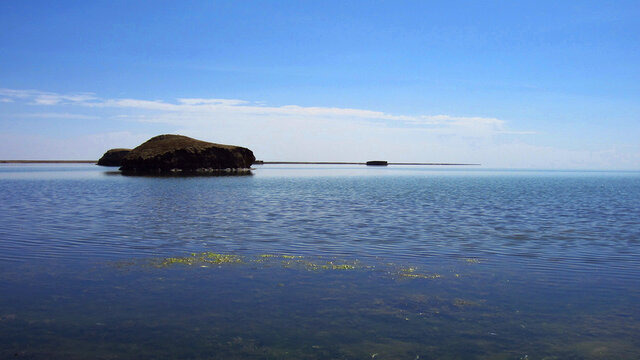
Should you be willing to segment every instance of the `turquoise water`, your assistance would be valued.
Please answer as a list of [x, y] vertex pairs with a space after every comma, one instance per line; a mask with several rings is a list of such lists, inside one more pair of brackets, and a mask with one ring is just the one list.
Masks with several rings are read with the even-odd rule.
[[310, 166], [258, 166], [249, 177], [125, 177], [110, 169], [87, 165], [2, 165], [0, 173], [0, 358], [57, 359], [136, 359], [140, 358], [237, 359], [634, 359], [640, 357], [640, 220], [640, 172], [569, 172], [484, 170], [467, 168]]

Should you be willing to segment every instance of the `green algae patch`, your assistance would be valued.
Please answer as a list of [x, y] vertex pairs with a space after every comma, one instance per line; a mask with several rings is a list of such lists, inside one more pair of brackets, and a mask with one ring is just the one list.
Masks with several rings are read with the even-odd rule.
[[[249, 265], [264, 271], [277, 268], [316, 272], [331, 271], [379, 271], [397, 279], [440, 279], [442, 274], [419, 271], [417, 267], [398, 266], [391, 263], [377, 266], [364, 264], [357, 260], [350, 260], [335, 258], [319, 258], [285, 254], [262, 254], [251, 256], [243, 256], [218, 253], [208, 251], [200, 253], [192, 253], [188, 256], [174, 257], [169, 257], [156, 261], [151, 262], [153, 266], [161, 268], [177, 265], [181, 265], [207, 267], [211, 265], [221, 266], [226, 265]], [[456, 274], [455, 279], [461, 276]]]
[[296, 268], [311, 271], [334, 270], [354, 270], [367, 268], [361, 265], [356, 261], [350, 263], [333, 260], [326, 261], [318, 260], [314, 261], [305, 259], [300, 256], [292, 257], [287, 257], [279, 263], [283, 268]]
[[283, 254], [262, 254], [257, 257], [258, 258], [253, 259], [253, 262], [258, 263], [263, 263], [267, 262], [271, 260], [279, 259], [283, 259], [283, 262], [287, 262], [293, 260], [298, 260], [303, 258], [303, 256], [299, 256]]
[[179, 257], [171, 257], [163, 259], [157, 266], [160, 267], [164, 267], [176, 264], [189, 265], [200, 265], [205, 266], [208, 264], [220, 265], [218, 264], [238, 264], [243, 263], [243, 259], [239, 256], [236, 255], [222, 254], [211, 252], [204, 252], [202, 253], [193, 253], [189, 256]]
[[264, 259], [274, 258], [291, 259], [301, 259], [304, 257], [302, 256], [288, 255], [284, 254], [280, 255], [276, 254], [262, 254], [257, 257]]
[[429, 274], [417, 272], [417, 268], [413, 267], [408, 267], [406, 268], [401, 268], [397, 273], [397, 274], [400, 278], [421, 279], [437, 279], [442, 277], [441, 275], [436, 273], [432, 274]]
[[306, 266], [308, 270], [354, 270], [357, 268], [357, 264], [337, 263], [332, 261], [328, 261], [325, 263], [320, 263], [306, 262]]
[[214, 263], [214, 264], [229, 263], [239, 263], [243, 262], [241, 258], [240, 257], [236, 255], [220, 254], [209, 252], [207, 252], [203, 254], [203, 256], [205, 258], [205, 262]]
[[443, 277], [439, 274], [423, 274], [405, 273], [401, 273], [398, 275], [405, 278], [424, 279], [437, 279]]
[[323, 269], [340, 270], [354, 270], [355, 268], [355, 266], [354, 265], [346, 264], [335, 264], [331, 262], [330, 262], [327, 264], [322, 266]]
[[284, 268], [297, 268], [311, 271], [320, 270], [355, 270], [361, 268], [371, 268], [362, 266], [357, 261], [347, 262], [335, 260], [313, 261], [306, 259], [302, 256], [292, 255], [266, 254], [262, 254], [255, 257], [243, 257], [236, 255], [215, 253], [213, 252], [205, 252], [201, 253], [192, 253], [188, 256], [164, 258], [154, 265], [158, 267], [167, 267], [173, 265], [198, 265], [205, 267], [209, 264], [219, 265], [228, 264], [258, 264], [264, 266], [273, 265]]

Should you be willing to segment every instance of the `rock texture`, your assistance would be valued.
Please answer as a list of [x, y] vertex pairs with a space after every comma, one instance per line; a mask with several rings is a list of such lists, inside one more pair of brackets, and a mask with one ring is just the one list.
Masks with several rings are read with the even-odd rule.
[[161, 135], [152, 138], [134, 149], [123, 159], [120, 171], [132, 173], [174, 173], [178, 172], [197, 173], [215, 172], [221, 170], [233, 171], [239, 169], [247, 169], [254, 163], [255, 157], [252, 151], [243, 147], [210, 143], [179, 135]]
[[122, 166], [122, 159], [132, 150], [130, 149], [115, 148], [117, 149], [110, 149], [98, 160], [97, 165], [106, 166]]

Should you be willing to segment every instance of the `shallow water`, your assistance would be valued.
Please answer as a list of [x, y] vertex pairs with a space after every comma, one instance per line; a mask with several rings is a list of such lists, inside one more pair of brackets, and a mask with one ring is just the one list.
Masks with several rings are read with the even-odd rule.
[[[175, 178], [126, 177], [92, 165], [2, 165], [0, 173], [0, 357], [82, 359], [190, 358], [195, 359], [418, 359], [634, 359], [639, 356], [640, 304], [640, 172], [566, 172], [481, 170], [468, 168], [309, 166], [258, 166], [252, 176]], [[211, 263], [187, 260], [204, 251], [239, 257], [240, 263]], [[167, 264], [167, 257], [184, 260]]]

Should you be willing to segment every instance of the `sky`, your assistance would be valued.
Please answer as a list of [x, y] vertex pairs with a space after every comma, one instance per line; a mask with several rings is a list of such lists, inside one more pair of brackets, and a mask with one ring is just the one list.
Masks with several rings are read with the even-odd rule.
[[98, 159], [108, 148], [134, 147], [158, 134], [181, 134], [207, 141], [249, 147], [261, 161], [367, 161], [479, 163], [490, 168], [640, 170], [640, 2], [636, 1], [283, 1], [22, 1], [0, 1], [0, 159]]

